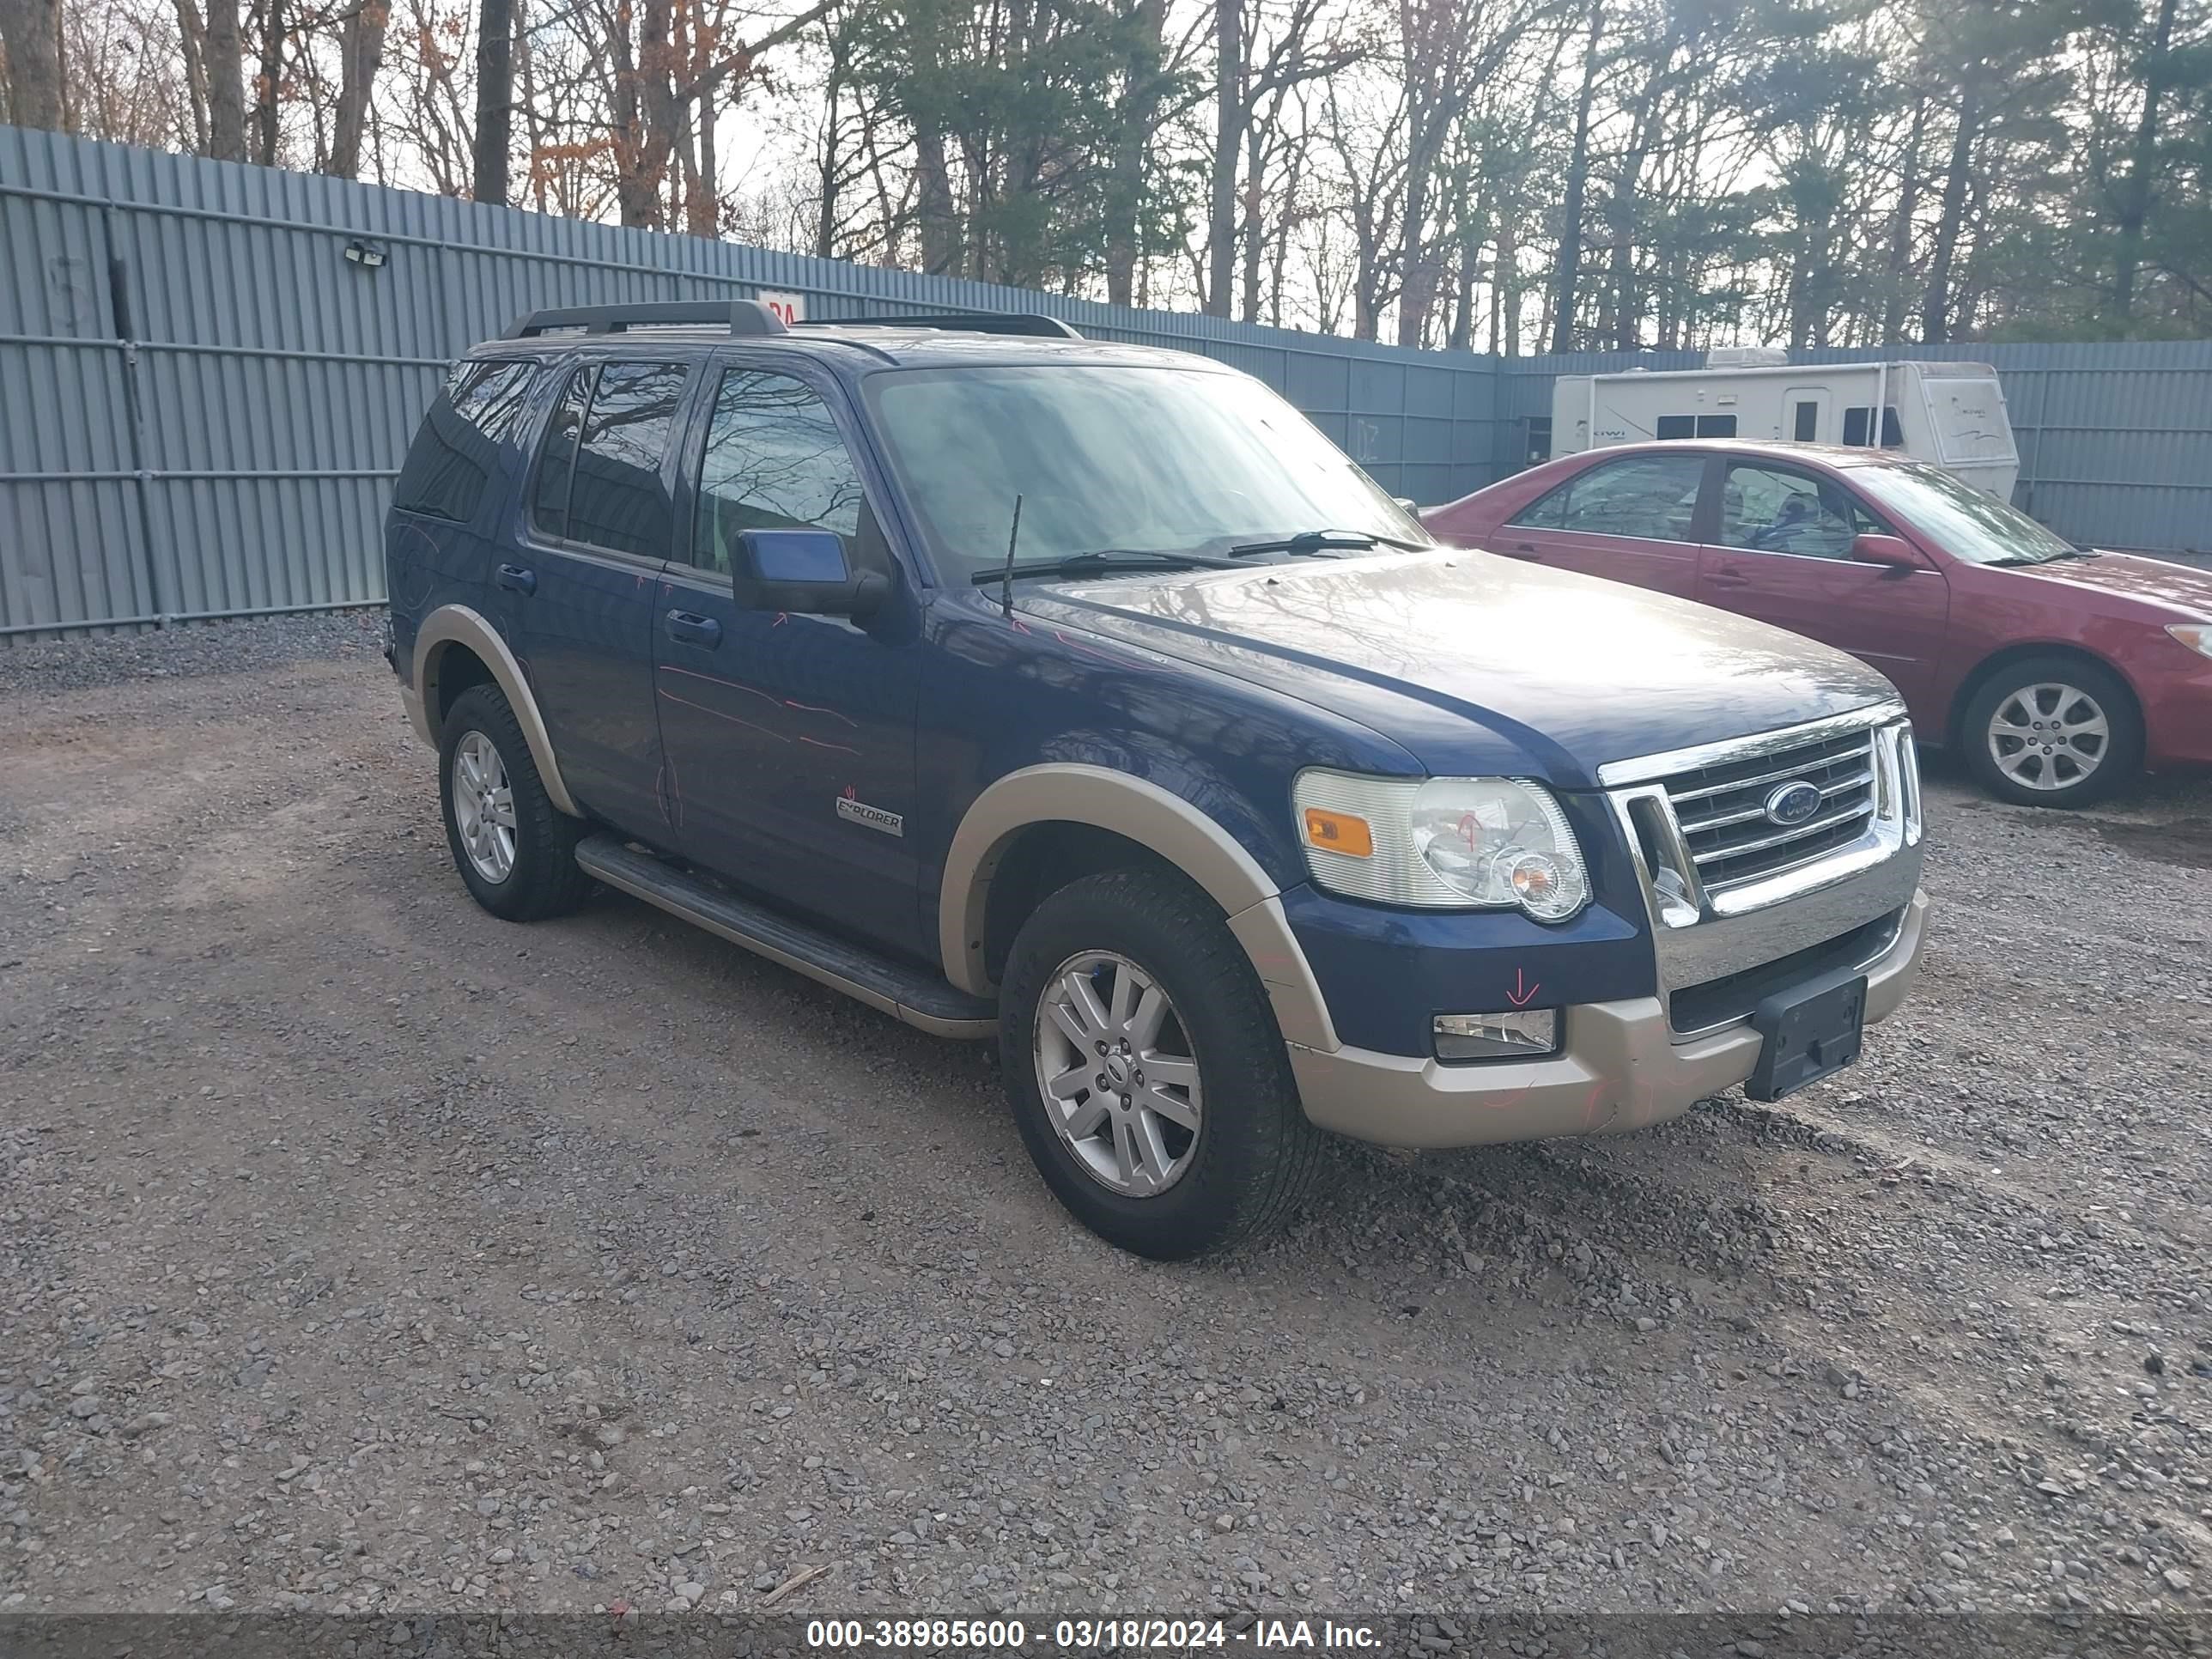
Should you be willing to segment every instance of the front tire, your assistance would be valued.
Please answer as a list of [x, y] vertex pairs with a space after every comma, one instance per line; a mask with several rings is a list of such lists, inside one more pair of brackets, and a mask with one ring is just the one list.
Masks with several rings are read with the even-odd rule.
[[1313, 1178], [1320, 1137], [1303, 1113], [1274, 1013], [1247, 957], [1208, 899], [1181, 878], [1140, 869], [1086, 877], [1048, 896], [1016, 937], [1001, 982], [1001, 1071], [1024, 1142], [1046, 1183], [1079, 1221], [1115, 1246], [1152, 1259], [1185, 1260], [1219, 1249], [1279, 1221]]
[[1967, 768], [1990, 794], [2011, 804], [2065, 808], [2099, 801], [2130, 781], [2141, 768], [2145, 735], [2132, 698], [2115, 675], [2094, 664], [2057, 655], [2027, 659], [2002, 668], [1978, 688], [1963, 712], [1960, 738]]
[[590, 878], [576, 863], [574, 852], [587, 827], [553, 806], [510, 704], [495, 685], [480, 684], [464, 691], [443, 720], [441, 740], [441, 807], [455, 866], [471, 895], [484, 909], [505, 920], [524, 922], [564, 914], [579, 907], [590, 890]]

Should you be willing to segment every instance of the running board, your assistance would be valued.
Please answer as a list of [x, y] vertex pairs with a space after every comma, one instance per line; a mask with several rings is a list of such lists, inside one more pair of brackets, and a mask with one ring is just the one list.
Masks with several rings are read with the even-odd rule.
[[576, 848], [576, 862], [595, 878], [931, 1034], [946, 1037], [983, 1038], [997, 1030], [996, 1004], [965, 994], [924, 969], [887, 958], [740, 898], [605, 833], [587, 836]]

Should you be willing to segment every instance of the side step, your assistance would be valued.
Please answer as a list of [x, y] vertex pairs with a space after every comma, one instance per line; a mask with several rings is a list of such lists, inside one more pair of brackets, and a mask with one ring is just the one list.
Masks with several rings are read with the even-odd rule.
[[714, 887], [682, 869], [627, 845], [610, 834], [587, 836], [575, 849], [578, 865], [597, 879], [935, 1036], [964, 1038], [987, 1038], [997, 1030], [996, 1004], [967, 994], [926, 970], [882, 957]]

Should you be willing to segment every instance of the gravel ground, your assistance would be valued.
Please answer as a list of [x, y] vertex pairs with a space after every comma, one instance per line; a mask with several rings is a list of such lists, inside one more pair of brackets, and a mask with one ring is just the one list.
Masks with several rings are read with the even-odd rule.
[[478, 912], [447, 866], [429, 758], [407, 734], [369, 617], [328, 617], [0, 654], [0, 1609], [749, 1609], [804, 1569], [825, 1571], [780, 1603], [787, 1613], [2169, 1607], [2201, 1610], [2212, 1554], [2205, 1062], [2212, 1050], [2212, 843], [2204, 787], [2168, 784], [2077, 817], [1999, 807], [1936, 775], [1929, 882], [1940, 907], [1920, 991], [1852, 1071], [1777, 1107], [1726, 1098], [1639, 1137], [1411, 1158], [1342, 1146], [1315, 1201], [1286, 1234], [1222, 1261], [1164, 1267], [1111, 1254], [1063, 1216], [1026, 1164], [984, 1048], [932, 1041], [623, 898], [527, 930]]

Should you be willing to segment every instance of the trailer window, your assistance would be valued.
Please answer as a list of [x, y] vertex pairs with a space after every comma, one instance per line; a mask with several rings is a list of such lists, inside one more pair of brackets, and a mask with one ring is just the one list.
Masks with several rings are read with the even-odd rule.
[[1656, 423], [1655, 436], [1662, 441], [1709, 438], [1734, 438], [1737, 434], [1736, 416], [1728, 415], [1678, 415], [1660, 416]]
[[[1843, 443], [1848, 447], [1867, 447], [1873, 411], [1872, 405], [1848, 407], [1844, 412]], [[1881, 445], [1887, 448], [1902, 448], [1904, 444], [1898, 410], [1895, 405], [1885, 405], [1882, 411]]]
[[1817, 441], [1819, 405], [1816, 400], [1802, 400], [1795, 404], [1794, 417], [1794, 440], [1800, 442], [1812, 442]]

